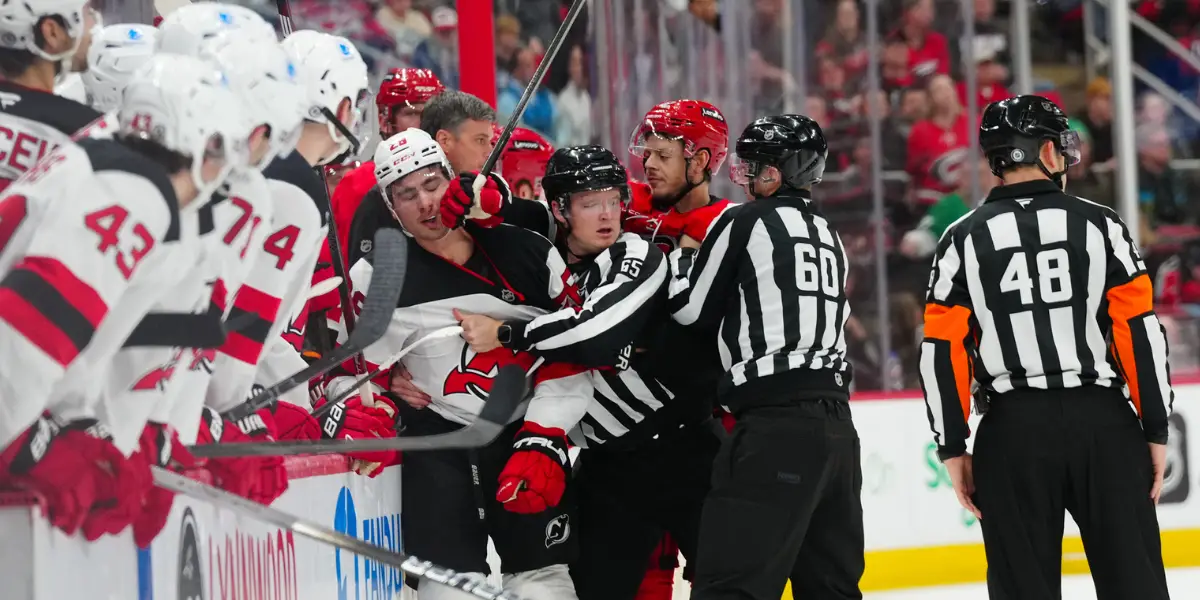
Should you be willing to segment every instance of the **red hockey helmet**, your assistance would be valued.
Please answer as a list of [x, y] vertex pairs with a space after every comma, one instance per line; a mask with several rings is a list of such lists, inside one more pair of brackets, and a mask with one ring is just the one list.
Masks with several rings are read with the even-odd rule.
[[712, 155], [707, 168], [712, 175], [718, 172], [728, 153], [728, 125], [722, 113], [712, 104], [698, 100], [681, 99], [660, 104], [650, 110], [632, 134], [629, 145], [629, 152], [641, 160], [645, 152], [645, 141], [650, 135], [682, 141], [686, 157], [690, 159], [699, 150], [707, 150]]
[[444, 90], [444, 86], [433, 72], [427, 69], [409, 68], [393, 68], [381, 83], [376, 98], [380, 128], [383, 129], [392, 122], [392, 110], [397, 107], [422, 105]]
[[518, 127], [513, 130], [501, 156], [501, 174], [518, 197], [526, 197], [520, 193], [525, 184], [532, 188], [532, 199], [538, 199], [541, 195], [541, 180], [545, 173], [547, 164], [554, 151], [553, 147], [543, 136], [529, 129]]

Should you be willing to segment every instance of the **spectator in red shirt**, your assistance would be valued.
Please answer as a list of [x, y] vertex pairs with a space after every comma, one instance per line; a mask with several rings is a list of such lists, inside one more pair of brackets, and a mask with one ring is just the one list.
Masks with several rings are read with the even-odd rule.
[[[994, 50], [981, 50], [975, 55], [976, 69], [977, 97], [976, 116], [981, 115], [984, 109], [988, 104], [1008, 98], [1013, 95], [1004, 85], [1008, 75], [1008, 69], [998, 61]], [[969, 107], [967, 86], [965, 82], [961, 82], [957, 85], [959, 101], [964, 108]]]
[[880, 72], [882, 83], [882, 87], [890, 93], [896, 93], [913, 85], [914, 80], [910, 66], [911, 50], [904, 40], [897, 38], [889, 38], [884, 42], [880, 62]]
[[913, 77], [922, 80], [936, 74], [948, 74], [950, 61], [949, 47], [946, 38], [941, 34], [931, 29], [935, 14], [933, 0], [905, 0], [899, 29], [894, 32], [891, 37], [903, 40], [910, 49], [909, 60], [909, 68]]
[[957, 188], [959, 178], [957, 172], [968, 152], [969, 135], [968, 130], [974, 120], [968, 118], [960, 103], [953, 80], [948, 75], [936, 75], [930, 81], [928, 87], [931, 105], [930, 117], [914, 125], [908, 141], [906, 170], [911, 178], [912, 199], [917, 203], [926, 205], [934, 203]]
[[867, 43], [860, 24], [860, 13], [856, 0], [838, 0], [834, 23], [823, 39], [816, 45], [815, 53], [818, 58], [829, 58], [839, 63], [845, 72], [846, 79], [853, 84], [857, 84], [865, 74], [868, 62]]

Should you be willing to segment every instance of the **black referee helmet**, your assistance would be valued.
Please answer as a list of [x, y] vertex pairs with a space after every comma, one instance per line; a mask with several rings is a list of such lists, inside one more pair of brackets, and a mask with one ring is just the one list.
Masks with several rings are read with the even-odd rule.
[[821, 181], [825, 167], [828, 150], [828, 144], [818, 123], [811, 118], [801, 115], [780, 115], [760, 118], [746, 127], [735, 144], [736, 157], [730, 176], [735, 183], [745, 185], [757, 178], [765, 167], [773, 166], [781, 172], [783, 186], [800, 189]]
[[562, 148], [555, 151], [548, 161], [545, 174], [542, 180], [542, 187], [548, 202], [555, 204], [565, 216], [568, 211], [571, 193], [617, 188], [620, 192], [623, 203], [628, 203], [630, 195], [626, 170], [614, 154], [606, 148], [596, 145], [585, 145]]
[[[1070, 129], [1067, 117], [1059, 107], [1044, 97], [1033, 95], [1022, 95], [989, 104], [982, 115], [979, 133], [980, 145], [993, 173], [1001, 178], [1006, 170], [1025, 165], [1037, 165], [1046, 176], [1062, 187], [1065, 170], [1080, 161], [1080, 143], [1078, 134]], [[1041, 158], [1041, 147], [1046, 140], [1052, 142], [1055, 149], [1065, 158], [1063, 170], [1051, 172]]]

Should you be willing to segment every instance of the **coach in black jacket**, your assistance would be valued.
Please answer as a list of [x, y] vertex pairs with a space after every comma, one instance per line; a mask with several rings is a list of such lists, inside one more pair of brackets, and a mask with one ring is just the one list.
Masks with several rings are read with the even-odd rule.
[[705, 502], [693, 596], [695, 600], [734, 599], [776, 600], [790, 578], [797, 599], [861, 599], [858, 583], [864, 569], [859, 438], [849, 414], [848, 391], [851, 375], [843, 328], [849, 313], [845, 292], [847, 260], [840, 238], [812, 203], [810, 187], [822, 179], [828, 148], [818, 123], [804, 116], [785, 115], [760, 119], [749, 125], [738, 140], [731, 175], [755, 200], [727, 211], [713, 224], [698, 251], [688, 239], [671, 256], [670, 304], [675, 321], [708, 332], [720, 348], [725, 373], [718, 386], [718, 400], [732, 411], [738, 422], [714, 463], [713, 488]]

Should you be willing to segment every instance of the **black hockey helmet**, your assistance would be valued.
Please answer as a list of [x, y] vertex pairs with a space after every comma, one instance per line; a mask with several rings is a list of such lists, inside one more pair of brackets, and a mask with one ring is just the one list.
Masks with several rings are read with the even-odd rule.
[[1077, 132], [1071, 130], [1066, 115], [1054, 102], [1041, 96], [1031, 95], [1022, 95], [988, 104], [981, 119], [979, 134], [980, 145], [993, 173], [998, 177], [1002, 177], [1004, 171], [1020, 165], [1036, 165], [1051, 179], [1061, 186], [1063, 172], [1051, 173], [1040, 159], [1040, 147], [1046, 141], [1054, 142], [1056, 148], [1065, 158], [1067, 167], [1077, 164], [1080, 159], [1080, 141]]
[[630, 195], [626, 170], [614, 154], [606, 148], [596, 145], [585, 145], [562, 148], [555, 151], [548, 161], [542, 184], [546, 199], [557, 206], [565, 214], [568, 208], [571, 194], [582, 192], [615, 188], [619, 190], [623, 203], [628, 203]]
[[783, 185], [793, 188], [801, 188], [820, 182], [824, 172], [828, 150], [828, 144], [818, 123], [811, 118], [801, 115], [780, 115], [760, 118], [746, 127], [735, 144], [736, 157], [729, 176], [734, 182], [742, 185], [747, 184], [759, 175], [765, 166], [774, 166], [782, 173]]

